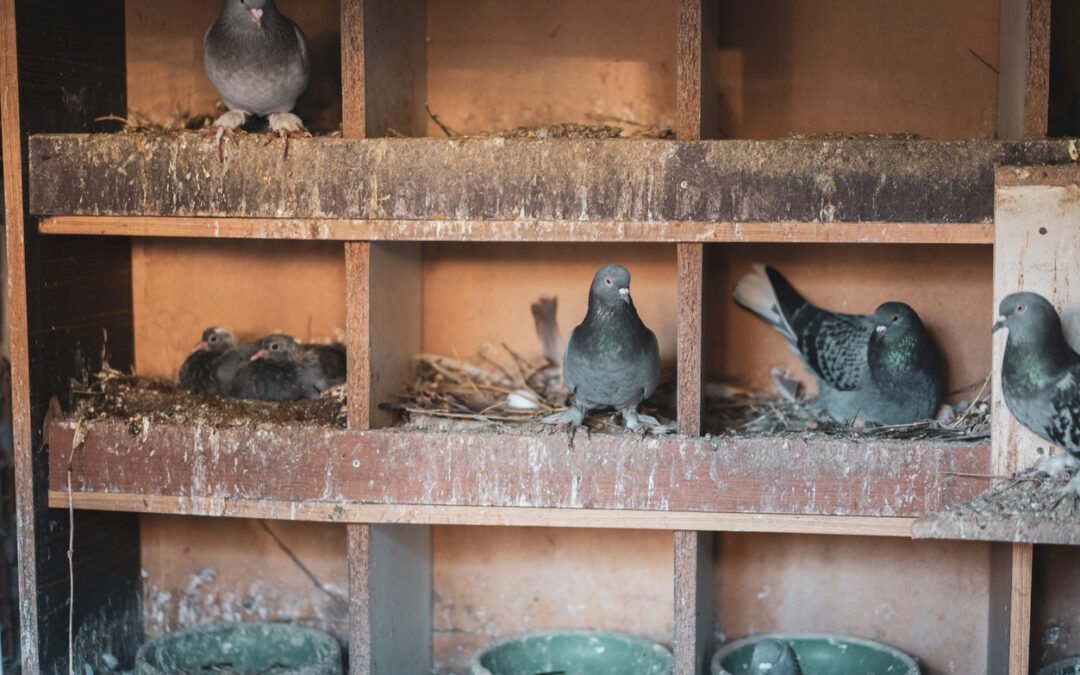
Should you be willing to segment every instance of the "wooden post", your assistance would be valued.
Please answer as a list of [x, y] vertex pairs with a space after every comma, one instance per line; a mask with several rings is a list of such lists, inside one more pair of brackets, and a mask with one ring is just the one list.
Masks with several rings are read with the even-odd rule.
[[712, 532], [693, 532], [679, 531], [674, 533], [674, 596], [675, 620], [673, 641], [674, 647], [674, 675], [701, 675], [707, 672], [708, 660], [712, 654], [715, 617], [714, 547], [716, 538]]
[[998, 107], [998, 138], [1005, 139], [1036, 138], [1044, 137], [1047, 132], [1049, 92], [1050, 31], [1051, 0], [1001, 0]]

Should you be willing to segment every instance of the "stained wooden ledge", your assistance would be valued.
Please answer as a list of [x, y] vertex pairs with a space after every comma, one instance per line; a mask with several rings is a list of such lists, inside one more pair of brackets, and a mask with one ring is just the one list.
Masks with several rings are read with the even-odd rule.
[[[939, 141], [888, 139], [801, 139], [773, 141], [422, 139], [317, 139], [294, 143], [286, 160], [252, 136], [229, 148], [222, 163], [194, 132], [163, 135], [43, 135], [30, 138], [30, 207], [35, 215], [285, 220], [281, 229], [298, 238], [469, 238], [587, 240], [667, 238], [674, 241], [735, 240], [767, 223], [765, 237], [795, 236], [794, 241], [835, 237], [833, 223], [860, 223], [855, 240], [873, 234], [879, 223], [952, 224], [942, 235], [945, 241], [982, 242], [989, 236], [983, 228], [969, 235], [961, 229], [992, 221], [995, 165], [1063, 164], [1073, 162], [1078, 150], [1070, 141]], [[244, 231], [220, 219], [213, 223], [150, 221], [156, 227], [209, 236], [224, 225], [236, 235]], [[46, 231], [70, 231], [77, 221], [55, 220], [46, 222]], [[939, 241], [929, 227], [925, 232], [897, 240]], [[802, 234], [779, 235], [793, 223], [808, 223]], [[110, 233], [123, 221], [114, 220], [101, 230]]]
[[988, 473], [989, 448], [983, 445], [831, 440], [670, 438], [643, 440], [628, 434], [578, 438], [571, 450], [562, 435], [299, 429], [259, 430], [228, 428], [153, 426], [134, 437], [125, 423], [88, 423], [78, 432], [84, 441], [72, 452], [77, 425], [60, 421], [50, 427], [50, 503], [66, 508], [70, 457], [74, 505], [79, 508], [355, 522], [408, 522], [711, 530], [798, 531], [908, 536], [912, 517], [970, 498], [983, 487], [969, 475]]

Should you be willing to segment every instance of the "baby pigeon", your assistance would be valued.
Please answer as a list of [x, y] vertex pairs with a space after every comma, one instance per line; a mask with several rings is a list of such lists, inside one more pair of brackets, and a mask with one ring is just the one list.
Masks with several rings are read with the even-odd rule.
[[229, 330], [219, 327], [209, 327], [203, 333], [200, 341], [192, 348], [179, 371], [179, 380], [181, 385], [192, 392], [206, 394], [216, 394], [222, 392], [218, 376], [218, 368], [225, 356], [236, 348], [236, 340]]
[[[1080, 357], [1066, 341], [1058, 313], [1046, 299], [1036, 293], [1015, 293], [1003, 299], [999, 307], [999, 317], [993, 328], [995, 332], [1003, 328], [1009, 330], [1001, 370], [1002, 394], [1009, 410], [1020, 423], [1044, 439], [1062, 447], [1066, 452], [1046, 457], [1035, 466], [1035, 471], [1050, 475], [1080, 467]], [[1063, 489], [1057, 504], [1066, 496], [1080, 497], [1080, 472]]]
[[564, 382], [575, 398], [569, 410], [545, 417], [543, 424], [570, 425], [571, 430], [582, 427], [587, 412], [603, 408], [613, 408], [621, 413], [626, 427], [634, 431], [650, 431], [662, 433], [668, 430], [653, 417], [637, 413], [637, 406], [655, 391], [659, 381], [660, 367], [659, 351], [656, 336], [639, 318], [630, 295], [630, 275], [627, 269], [619, 265], [611, 264], [600, 268], [595, 275], [590, 289], [587, 313], [582, 323], [574, 329], [569, 338], [563, 363]]
[[783, 335], [817, 377], [820, 403], [833, 418], [846, 423], [858, 420], [883, 424], [902, 424], [933, 418], [939, 403], [941, 386], [941, 358], [937, 347], [914, 310], [901, 302], [890, 302], [880, 305], [872, 316], [833, 313], [808, 304], [778, 271], [770, 267], [755, 265], [752, 272], [739, 280], [734, 295], [736, 303], [756, 315]]
[[206, 74], [228, 109], [206, 133], [215, 136], [215, 146], [220, 157], [223, 137], [235, 143], [234, 130], [243, 125], [248, 115], [268, 116], [272, 139], [274, 133], [283, 139], [283, 153], [287, 152], [288, 137], [308, 136], [299, 117], [291, 113], [297, 99], [307, 87], [310, 79], [310, 67], [306, 40], [300, 28], [277, 9], [274, 0], [225, 0], [220, 16], [209, 28], [204, 39], [204, 61]]
[[320, 393], [327, 389], [344, 383], [346, 378], [346, 352], [344, 346], [339, 343], [328, 344], [330, 345], [314, 344], [303, 345], [303, 358], [307, 363], [306, 368], [312, 383]]
[[314, 369], [309, 361], [306, 364], [302, 347], [292, 337], [281, 334], [272, 334], [262, 340], [260, 349], [251, 356], [248, 363], [236, 373], [231, 390], [232, 395], [239, 398], [275, 401], [287, 401], [318, 397], [319, 391], [314, 382]]
[[756, 642], [752, 655], [750, 668], [746, 671], [748, 675], [803, 675], [797, 656], [788, 642], [772, 638], [766, 638]]

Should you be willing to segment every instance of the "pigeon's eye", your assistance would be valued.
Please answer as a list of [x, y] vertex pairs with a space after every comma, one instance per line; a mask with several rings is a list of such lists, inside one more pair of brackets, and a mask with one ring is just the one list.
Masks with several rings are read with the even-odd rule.
[[891, 320], [892, 323], [895, 323], [900, 320], [898, 319], [900, 318], [899, 315], [894, 315]]
[[611, 284], [612, 286], [612, 282], [610, 278], [605, 278], [605, 284], [610, 286]]
[[214, 335], [213, 335], [209, 338], [208, 342], [211, 344], [214, 344], [218, 342], [218, 336]]
[[1016, 310], [1019, 312], [1024, 312], [1026, 308], [1024, 304], [1021, 304], [1017, 305]]
[[271, 351], [277, 351], [281, 349], [281, 345], [278, 343], [272, 343], [270, 347]]

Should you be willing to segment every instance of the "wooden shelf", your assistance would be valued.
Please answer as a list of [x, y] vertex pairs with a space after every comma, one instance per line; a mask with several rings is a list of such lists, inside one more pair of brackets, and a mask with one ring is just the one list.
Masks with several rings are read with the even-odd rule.
[[[280, 159], [256, 137], [245, 137], [218, 163], [206, 141], [191, 132], [162, 135], [41, 135], [31, 138], [30, 207], [36, 216], [121, 216], [95, 221], [46, 219], [43, 231], [176, 236], [232, 236], [319, 239], [665, 240], [670, 241], [809, 241], [990, 243], [995, 165], [1071, 163], [1077, 148], [1069, 141], [784, 140], [780, 141], [520, 140], [493, 138], [433, 139], [318, 139], [295, 143], [287, 160]], [[200, 180], [173, 180], [177, 176], [198, 176]], [[140, 226], [128, 217], [149, 218]], [[839, 223], [859, 224], [851, 230]]]
[[[989, 449], [984, 445], [832, 440], [679, 438], [643, 439], [627, 434], [579, 437], [570, 449], [563, 434], [522, 435], [391, 430], [373, 431], [306, 429], [254, 430], [156, 426], [135, 437], [123, 423], [89, 423], [79, 432], [85, 441], [72, 453], [76, 423], [59, 421], [50, 428], [50, 501], [67, 505], [67, 466], [70, 459], [77, 508], [380, 523], [473, 523], [707, 530], [804, 531], [907, 535], [908, 519], [969, 498], [982, 489], [982, 482], [965, 476], [987, 473]], [[835, 522], [823, 522], [819, 517], [839, 517]]]
[[[1080, 523], [1064, 523], [1044, 517], [1040, 514], [1001, 516], [982, 512], [978, 513], [963, 507], [918, 519], [913, 525], [912, 534], [916, 539], [943, 539], [1038, 544], [1080, 545]], [[1069, 509], [1068, 505], [1061, 505], [1061, 510]]]

